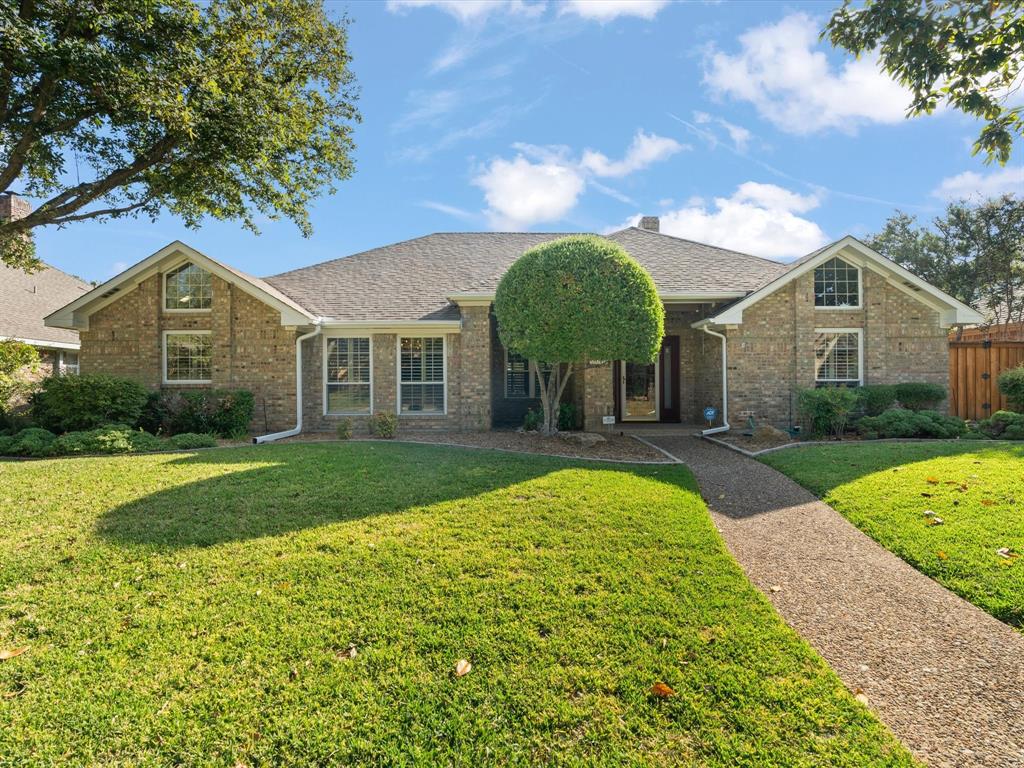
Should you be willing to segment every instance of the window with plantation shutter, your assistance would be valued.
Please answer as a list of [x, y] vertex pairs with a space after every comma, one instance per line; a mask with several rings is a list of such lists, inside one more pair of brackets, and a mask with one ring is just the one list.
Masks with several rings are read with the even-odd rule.
[[443, 414], [445, 410], [445, 346], [444, 337], [402, 337], [399, 342], [399, 404], [401, 413]]
[[862, 382], [862, 370], [861, 330], [857, 329], [818, 329], [815, 336], [815, 378], [817, 386], [859, 386]]
[[326, 385], [326, 413], [331, 414], [368, 414], [371, 409], [371, 362], [370, 339], [362, 337], [333, 337], [326, 340], [326, 361], [325, 365]]

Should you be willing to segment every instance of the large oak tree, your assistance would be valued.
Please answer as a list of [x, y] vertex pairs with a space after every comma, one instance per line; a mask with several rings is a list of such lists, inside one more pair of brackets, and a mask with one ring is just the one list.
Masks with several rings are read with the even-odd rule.
[[165, 209], [195, 227], [205, 216], [237, 220], [255, 232], [258, 215], [289, 218], [309, 235], [308, 203], [353, 173], [351, 129], [359, 117], [347, 41], [347, 19], [332, 20], [318, 0], [163, 0], [0, 0], [0, 192], [12, 191], [43, 200], [26, 218], [0, 223], [0, 259], [9, 265], [33, 266], [30, 232], [39, 226], [141, 214], [155, 217]]

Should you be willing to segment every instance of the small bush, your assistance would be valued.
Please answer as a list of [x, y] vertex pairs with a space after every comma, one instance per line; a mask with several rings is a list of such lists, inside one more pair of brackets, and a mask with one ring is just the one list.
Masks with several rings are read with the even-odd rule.
[[896, 385], [866, 385], [859, 387], [855, 390], [860, 401], [859, 407], [867, 416], [878, 416], [893, 406], [897, 399]]
[[22, 430], [14, 435], [0, 438], [0, 454], [18, 456], [44, 457], [52, 454], [52, 447], [57, 437], [50, 431], [40, 428], [34, 427]]
[[1024, 365], [1014, 369], [1010, 369], [1005, 371], [1000, 374], [997, 381], [999, 390], [1010, 402], [1013, 406], [1020, 411], [1024, 411]]
[[991, 439], [986, 435], [979, 431], [973, 430], [969, 430], [961, 436], [961, 439], [968, 440], [986, 440]]
[[108, 423], [136, 424], [148, 399], [148, 392], [141, 384], [133, 380], [102, 374], [88, 374], [75, 376], [56, 376], [45, 379], [40, 390], [33, 394], [31, 400], [31, 410], [34, 420], [43, 427], [57, 433], [94, 429]]
[[946, 389], [941, 385], [923, 382], [911, 382], [896, 384], [896, 398], [904, 408], [914, 411], [933, 410], [946, 398]]
[[336, 430], [336, 434], [339, 440], [348, 440], [352, 438], [353, 426], [352, 420], [348, 418], [344, 418], [337, 423]]
[[570, 431], [578, 429], [578, 410], [575, 404], [571, 403], [561, 403], [559, 407], [558, 422], [558, 429], [561, 431]]
[[371, 434], [383, 438], [390, 439], [395, 437], [397, 433], [398, 421], [396, 414], [381, 412], [371, 416], [369, 421]]
[[543, 423], [543, 412], [529, 408], [524, 417], [523, 429], [526, 431], [538, 431]]
[[961, 437], [968, 431], [965, 422], [961, 419], [931, 411], [913, 411], [905, 409], [891, 409], [878, 416], [861, 418], [857, 424], [858, 431], [867, 439], [890, 438], [925, 438], [948, 439]]
[[977, 430], [991, 438], [1011, 440], [1024, 440], [1024, 414], [1008, 411], [997, 411], [989, 418], [979, 422]]
[[211, 434], [187, 433], [181, 433], [170, 437], [166, 441], [167, 448], [186, 450], [201, 448], [217, 447], [217, 440], [215, 436]]
[[70, 432], [58, 437], [52, 444], [52, 455], [65, 455], [99, 453], [110, 454], [148, 452], [162, 450], [166, 447], [164, 441], [142, 430], [122, 424], [110, 424], [93, 430]]
[[215, 434], [225, 438], [246, 436], [255, 408], [255, 398], [248, 390], [188, 390], [184, 391], [165, 391], [149, 398], [142, 416], [137, 423], [149, 432], [172, 435], [184, 433]]
[[844, 432], [850, 417], [858, 403], [858, 396], [854, 389], [842, 387], [824, 387], [801, 390], [798, 399], [798, 408], [806, 421], [810, 431], [816, 436], [831, 435], [839, 438]]

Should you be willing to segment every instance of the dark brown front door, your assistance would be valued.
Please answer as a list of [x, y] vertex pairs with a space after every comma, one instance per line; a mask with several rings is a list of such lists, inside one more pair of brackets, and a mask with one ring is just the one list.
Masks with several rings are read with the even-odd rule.
[[664, 336], [660, 352], [658, 366], [660, 397], [660, 422], [680, 422], [680, 383], [679, 379], [680, 365], [680, 336]]

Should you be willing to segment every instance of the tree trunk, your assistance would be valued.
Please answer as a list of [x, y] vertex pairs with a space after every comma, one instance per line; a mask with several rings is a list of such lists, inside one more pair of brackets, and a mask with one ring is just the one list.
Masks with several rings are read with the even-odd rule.
[[543, 435], [550, 436], [558, 432], [558, 417], [560, 400], [566, 385], [573, 371], [572, 363], [566, 364], [564, 374], [562, 368], [562, 364], [556, 363], [551, 365], [551, 370], [546, 381], [541, 375], [540, 369], [536, 361], [531, 360], [529, 364], [531, 375], [536, 376], [539, 386], [543, 418], [540, 430]]

